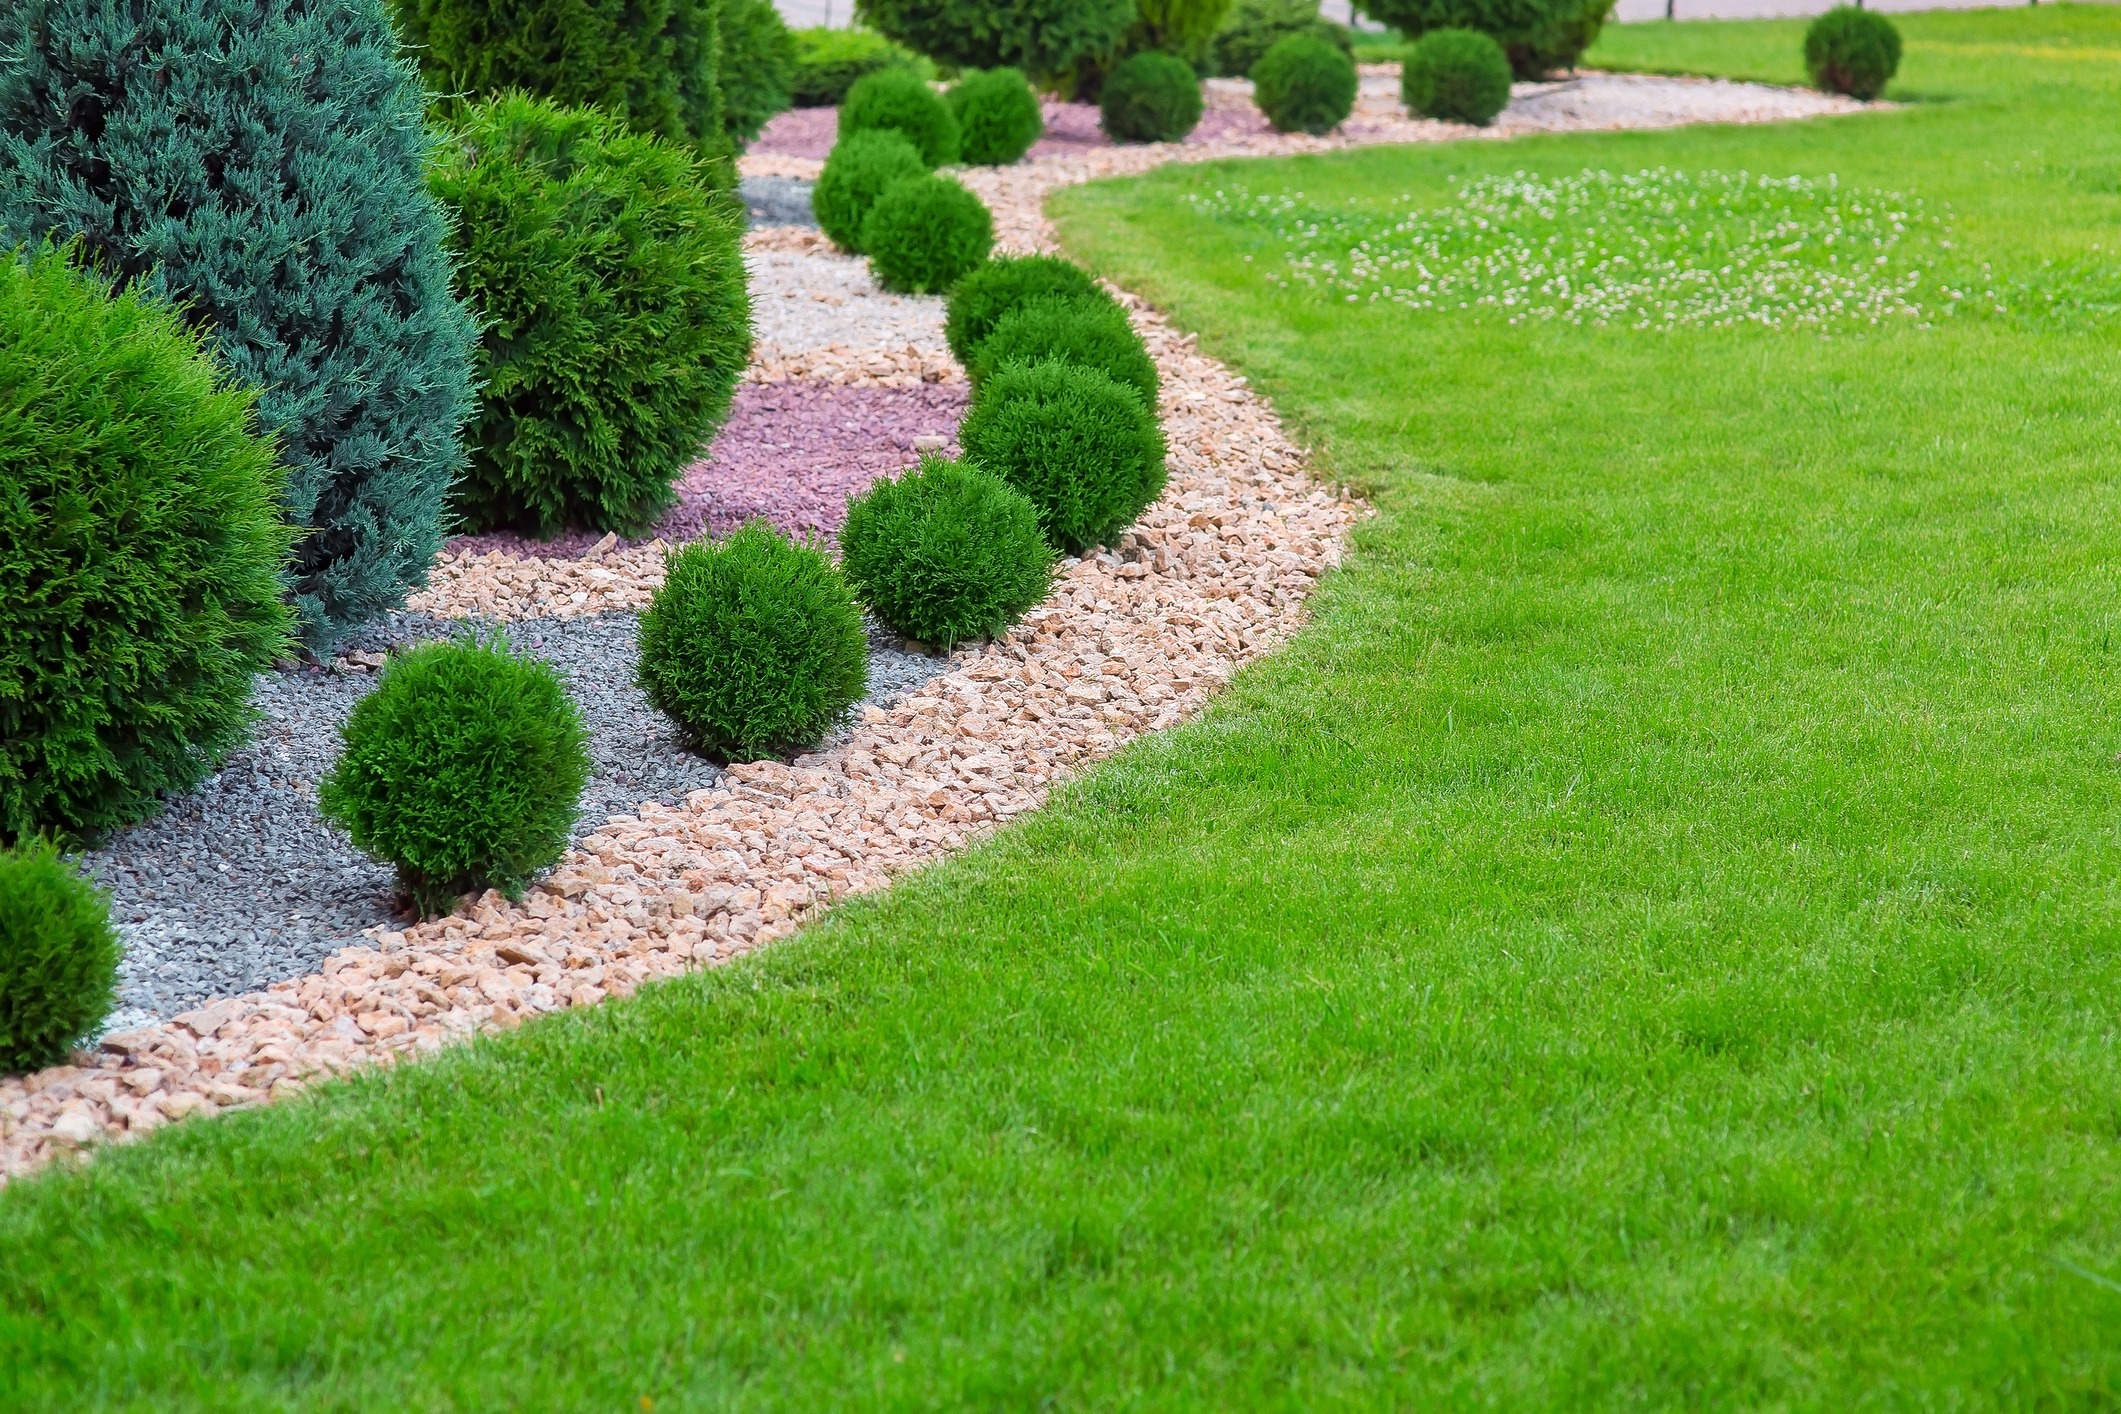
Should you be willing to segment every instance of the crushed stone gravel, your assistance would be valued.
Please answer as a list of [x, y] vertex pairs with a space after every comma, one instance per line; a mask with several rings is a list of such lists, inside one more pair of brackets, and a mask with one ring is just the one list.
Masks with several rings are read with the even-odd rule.
[[811, 196], [814, 182], [799, 178], [760, 175], [741, 178], [738, 195], [745, 205], [750, 225], [816, 225]]

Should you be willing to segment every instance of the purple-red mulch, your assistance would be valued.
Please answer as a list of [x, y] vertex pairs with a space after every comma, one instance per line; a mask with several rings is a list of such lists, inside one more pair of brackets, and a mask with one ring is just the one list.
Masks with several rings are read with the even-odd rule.
[[[910, 388], [852, 387], [800, 380], [781, 384], [739, 384], [731, 416], [701, 461], [690, 468], [680, 484], [678, 503], [655, 529], [623, 544], [637, 544], [657, 535], [674, 542], [695, 539], [705, 532], [722, 535], [754, 517], [766, 517], [787, 533], [836, 531], [844, 517], [846, 501], [878, 476], [911, 466], [917, 460], [916, 437], [944, 436], [943, 455], [957, 456], [956, 430], [970, 395], [965, 384], [933, 384]], [[495, 551], [551, 557], [577, 555], [600, 538], [595, 532], [570, 531], [546, 543], [503, 531], [453, 538], [446, 547], [454, 553]]]
[[[748, 150], [754, 153], [822, 159], [829, 153], [837, 135], [837, 110], [830, 108], [789, 109], [771, 120]], [[1099, 125], [1099, 110], [1094, 104], [1045, 101], [1046, 132], [1029, 152], [1034, 157], [1064, 154], [1110, 145]], [[1228, 108], [1210, 108], [1185, 142], [1196, 144], [1233, 140], [1271, 133], [1272, 128], [1254, 107]]]

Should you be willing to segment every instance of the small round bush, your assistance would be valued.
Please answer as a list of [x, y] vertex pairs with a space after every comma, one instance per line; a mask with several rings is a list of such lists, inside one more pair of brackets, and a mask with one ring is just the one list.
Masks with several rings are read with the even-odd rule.
[[1146, 51], [1123, 60], [1107, 76], [1100, 101], [1101, 123], [1105, 132], [1116, 143], [1174, 142], [1181, 140], [1198, 124], [1204, 108], [1197, 76], [1190, 65], [1173, 55]]
[[1811, 23], [1804, 39], [1804, 58], [1811, 80], [1819, 89], [1869, 101], [1879, 96], [1896, 70], [1902, 54], [1902, 38], [1893, 23], [1881, 14], [1843, 4], [1827, 11]]
[[1275, 43], [1291, 34], [1307, 34], [1331, 44], [1352, 58], [1352, 35], [1346, 26], [1321, 18], [1317, 0], [1235, 0], [1210, 44], [1209, 56], [1213, 73], [1227, 78], [1250, 77], [1253, 67]]
[[1109, 542], [1161, 493], [1165, 480], [1164, 441], [1156, 419], [1134, 391], [1097, 369], [1051, 359], [1035, 364], [1011, 364], [987, 380], [959, 431], [966, 459], [998, 475], [1029, 498], [1050, 541], [1070, 552]]
[[892, 67], [866, 75], [851, 86], [838, 114], [838, 135], [841, 140], [857, 132], [886, 128], [903, 133], [916, 147], [930, 169], [959, 161], [960, 135], [957, 122], [949, 107], [927, 82], [908, 69]]
[[960, 363], [969, 367], [979, 345], [1002, 317], [1040, 295], [1094, 300], [1110, 300], [1083, 269], [1062, 257], [1044, 255], [996, 257], [964, 277], [951, 289], [947, 304], [945, 332], [950, 348]]
[[973, 165], [1007, 165], [1020, 160], [1044, 130], [1043, 112], [1037, 95], [1019, 69], [1000, 68], [971, 73], [947, 91], [946, 100], [961, 129], [960, 160]]
[[1278, 41], [1261, 59], [1252, 74], [1256, 104], [1278, 131], [1325, 135], [1344, 121], [1352, 110], [1359, 80], [1353, 61], [1338, 48], [1310, 35], [1297, 33]]
[[431, 185], [458, 214], [454, 240], [460, 289], [485, 328], [477, 359], [482, 389], [469, 460], [453, 498], [462, 526], [473, 531], [504, 526], [547, 537], [570, 525], [633, 534], [651, 527], [675, 500], [674, 485], [725, 417], [751, 347], [750, 315], [738, 212], [690, 151], [629, 132], [610, 116], [513, 95], [474, 106], [438, 157]]
[[342, 729], [343, 752], [318, 787], [319, 812], [346, 831], [358, 849], [396, 866], [401, 885], [423, 915], [446, 911], [457, 895], [494, 886], [514, 897], [533, 875], [558, 861], [567, 846], [591, 765], [582, 715], [549, 665], [511, 651], [504, 639], [494, 638], [423, 644], [391, 659], [371, 692], [357, 702]]
[[1411, 111], [1438, 120], [1486, 126], [1508, 103], [1512, 73], [1509, 61], [1501, 46], [1487, 35], [1470, 29], [1437, 29], [1423, 35], [1413, 46], [1402, 67], [1402, 100]]
[[129, 289], [113, 297], [99, 280], [72, 267], [69, 249], [46, 246], [25, 256], [0, 250], [0, 844], [43, 832], [86, 843], [153, 814], [162, 795], [187, 790], [212, 772], [249, 733], [252, 677], [289, 649], [292, 617], [280, 598], [292, 538], [275, 501], [283, 480], [271, 442], [253, 434], [254, 393], [232, 386], [176, 312]]
[[951, 178], [928, 175], [895, 181], [876, 200], [863, 224], [862, 241], [878, 283], [888, 290], [940, 294], [987, 259], [995, 240], [992, 216], [976, 195]]
[[1097, 369], [1135, 392], [1152, 417], [1158, 405], [1160, 382], [1156, 366], [1121, 308], [1101, 292], [1094, 298], [1060, 298], [1048, 295], [1030, 299], [1001, 318], [976, 350], [969, 372], [976, 391], [997, 371], [1013, 363], [1033, 363], [1053, 358]]
[[862, 228], [873, 205], [886, 188], [901, 180], [929, 175], [928, 169], [910, 140], [897, 130], [881, 129], [855, 133], [839, 140], [829, 154], [812, 192], [812, 208], [821, 228], [839, 247], [852, 253], [862, 253]]
[[641, 618], [639, 683], [653, 705], [670, 717], [694, 745], [726, 759], [750, 760], [813, 744], [842, 720], [867, 689], [867, 642], [860, 612], [844, 577], [813, 545], [790, 543], [764, 521], [748, 523], [720, 543], [696, 542], [669, 556], [665, 583]]
[[55, 1063], [100, 1026], [112, 1006], [121, 948], [110, 922], [107, 899], [46, 840], [36, 838], [0, 855], [0, 1073], [26, 1072]]
[[842, 28], [811, 27], [792, 31], [795, 49], [795, 66], [792, 87], [792, 100], [797, 107], [835, 107], [842, 103], [852, 85], [866, 74], [893, 67], [906, 67], [919, 72], [927, 62], [872, 31]]
[[996, 635], [1044, 598], [1050, 588], [1053, 560], [1036, 509], [1024, 495], [987, 470], [926, 455], [918, 467], [896, 479], [882, 479], [851, 501], [839, 536], [844, 574], [880, 621], [903, 635], [948, 649], [962, 641]]

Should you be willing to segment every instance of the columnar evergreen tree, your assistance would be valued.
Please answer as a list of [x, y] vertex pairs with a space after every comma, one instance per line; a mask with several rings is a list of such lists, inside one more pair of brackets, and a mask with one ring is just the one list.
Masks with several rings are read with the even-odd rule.
[[476, 327], [451, 292], [443, 218], [425, 186], [424, 96], [415, 70], [400, 58], [379, 0], [9, 0], [0, 6], [0, 247], [53, 235], [78, 239], [104, 273], [180, 302], [235, 378], [260, 390], [259, 421], [277, 435], [287, 474], [282, 501], [299, 534], [289, 576], [302, 631], [314, 650], [326, 652], [350, 626], [397, 605], [422, 580], [439, 544], [444, 503], [462, 458], [461, 428], [471, 412], [470, 363]]
[[439, 95], [482, 98], [515, 89], [568, 106], [595, 106], [622, 119], [637, 131], [718, 150], [722, 141], [722, 102], [716, 80], [718, 0], [392, 0], [402, 35], [418, 56], [430, 87]]

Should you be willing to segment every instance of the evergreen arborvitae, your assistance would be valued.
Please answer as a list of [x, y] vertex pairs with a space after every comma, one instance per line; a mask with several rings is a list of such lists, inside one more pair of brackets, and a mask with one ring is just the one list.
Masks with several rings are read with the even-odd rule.
[[641, 132], [721, 151], [723, 109], [716, 79], [718, 0], [392, 0], [402, 35], [419, 60], [432, 90], [453, 97], [489, 97], [514, 89], [568, 106], [602, 108]]
[[132, 280], [184, 306], [235, 378], [260, 390], [260, 424], [278, 434], [287, 476], [282, 500], [299, 534], [289, 574], [304, 637], [322, 654], [351, 626], [399, 604], [422, 581], [440, 542], [442, 509], [462, 459], [461, 428], [471, 412], [472, 320], [451, 293], [443, 217], [425, 187], [424, 96], [415, 69], [400, 59], [379, 0], [7, 0], [0, 20], [0, 245], [76, 236], [107, 277]]

